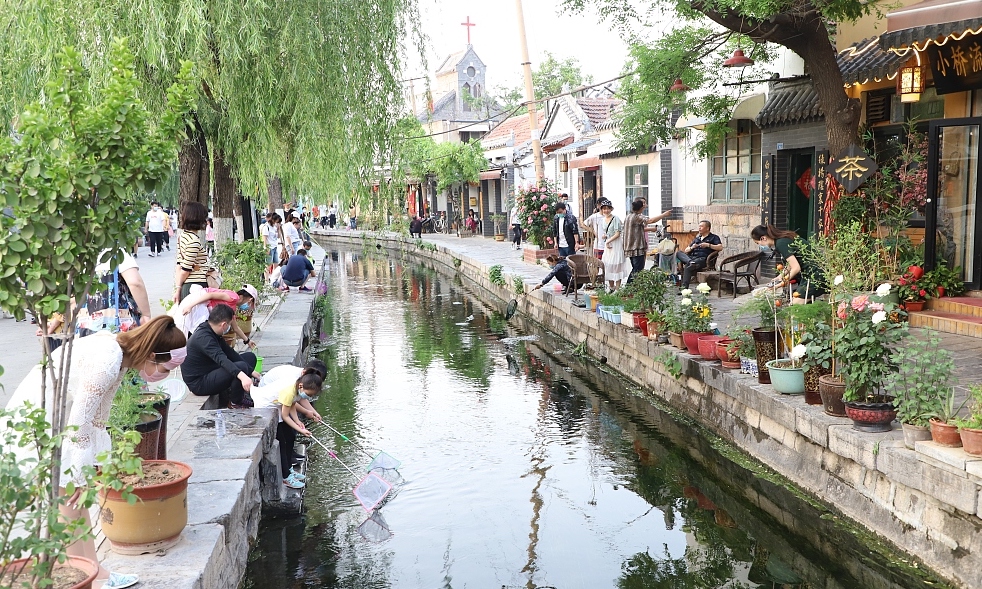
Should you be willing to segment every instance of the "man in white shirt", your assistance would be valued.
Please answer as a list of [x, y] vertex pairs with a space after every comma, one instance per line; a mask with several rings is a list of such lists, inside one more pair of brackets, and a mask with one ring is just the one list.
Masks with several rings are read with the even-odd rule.
[[148, 234], [150, 252], [149, 256], [154, 257], [158, 255], [162, 252], [163, 243], [166, 236], [170, 221], [169, 217], [162, 209], [159, 202], [154, 201], [150, 210], [147, 214], [145, 224], [145, 230]]

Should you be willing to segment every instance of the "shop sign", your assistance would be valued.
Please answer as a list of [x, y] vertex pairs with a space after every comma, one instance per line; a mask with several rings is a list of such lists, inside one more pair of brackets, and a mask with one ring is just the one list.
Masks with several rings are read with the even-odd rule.
[[822, 234], [826, 231], [824, 215], [822, 214], [826, 206], [828, 195], [827, 177], [830, 164], [830, 153], [826, 150], [821, 150], [816, 153], [816, 172], [814, 177], [816, 201], [817, 211], [819, 212], [818, 219], [818, 229]]
[[937, 94], [941, 95], [982, 88], [982, 37], [971, 35], [967, 35], [959, 41], [951, 38], [943, 45], [932, 45], [924, 51], [928, 54]]
[[878, 167], [875, 161], [856, 145], [852, 144], [837, 157], [835, 162], [832, 166], [832, 175], [840, 182], [847, 193], [853, 193], [870, 177], [877, 171]]
[[762, 223], [767, 224], [772, 223], [772, 216], [771, 212], [772, 204], [773, 186], [774, 182], [773, 175], [776, 159], [774, 155], [765, 155], [762, 159], [762, 164], [763, 170], [761, 180], [761, 184], [762, 196], [761, 201]]

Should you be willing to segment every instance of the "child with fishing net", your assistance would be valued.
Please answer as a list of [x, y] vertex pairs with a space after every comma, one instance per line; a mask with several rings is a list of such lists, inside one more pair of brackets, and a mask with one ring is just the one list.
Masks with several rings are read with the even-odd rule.
[[281, 470], [285, 486], [295, 489], [303, 489], [305, 476], [292, 470], [296, 437], [298, 432], [308, 436], [312, 436], [300, 419], [301, 414], [318, 422], [322, 421], [320, 416], [312, 407], [309, 401], [320, 393], [323, 381], [315, 369], [307, 368], [296, 381], [281, 389], [276, 401], [280, 409], [276, 438], [279, 443]]

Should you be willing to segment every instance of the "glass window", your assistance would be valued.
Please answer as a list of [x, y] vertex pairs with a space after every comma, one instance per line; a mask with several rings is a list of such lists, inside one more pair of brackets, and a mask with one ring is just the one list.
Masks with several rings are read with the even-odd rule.
[[730, 132], [721, 146], [717, 156], [713, 158], [712, 175], [712, 201], [717, 202], [760, 202], [761, 145], [761, 131], [750, 119], [730, 122]]
[[644, 198], [647, 202], [648, 194], [648, 165], [637, 165], [635, 166], [627, 166], [625, 169], [625, 211], [631, 212], [631, 203], [637, 198]]

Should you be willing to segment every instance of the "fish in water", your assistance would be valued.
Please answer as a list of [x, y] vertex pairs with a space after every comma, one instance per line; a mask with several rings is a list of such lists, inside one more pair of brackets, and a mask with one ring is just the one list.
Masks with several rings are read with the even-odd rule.
[[474, 315], [472, 314], [465, 318], [465, 321], [469, 322], [474, 320]]

